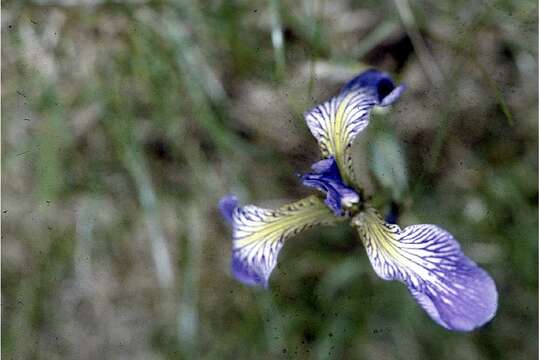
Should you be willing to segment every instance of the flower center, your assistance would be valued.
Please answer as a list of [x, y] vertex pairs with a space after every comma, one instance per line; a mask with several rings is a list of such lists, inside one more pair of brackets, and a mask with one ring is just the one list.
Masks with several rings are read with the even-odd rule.
[[353, 189], [344, 184], [334, 157], [330, 157], [319, 161], [312, 165], [312, 172], [306, 174], [301, 177], [302, 182], [305, 186], [314, 187], [322, 192], [326, 195], [325, 204], [338, 216], [344, 216], [348, 213], [355, 212], [358, 208], [360, 201], [360, 195]]

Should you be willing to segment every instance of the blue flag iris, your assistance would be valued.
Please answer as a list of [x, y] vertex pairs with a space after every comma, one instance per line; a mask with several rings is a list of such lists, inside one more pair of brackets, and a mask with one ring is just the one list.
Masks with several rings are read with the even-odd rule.
[[232, 226], [232, 272], [236, 279], [247, 285], [268, 287], [269, 278], [277, 263], [277, 258], [285, 240], [308, 228], [318, 225], [330, 225], [347, 221], [357, 230], [376, 275], [385, 280], [396, 280], [406, 285], [412, 296], [433, 320], [449, 330], [469, 331], [483, 325], [494, 317], [497, 307], [498, 296], [494, 282], [490, 276], [463, 253], [458, 243], [451, 234], [435, 225], [414, 225], [403, 228], [396, 224], [398, 208], [395, 203], [385, 218], [363, 197], [353, 172], [351, 150], [355, 138], [369, 123], [370, 111], [376, 106], [388, 106], [397, 100], [404, 91], [404, 86], [396, 86], [388, 75], [376, 70], [370, 70], [360, 74], [347, 83], [336, 96], [312, 109], [304, 114], [309, 129], [318, 142], [323, 158], [311, 166], [311, 171], [299, 177], [304, 185], [317, 189], [320, 193], [276, 209], [266, 209], [251, 205], [240, 206], [235, 196], [229, 195], [221, 199], [219, 207], [224, 219]]

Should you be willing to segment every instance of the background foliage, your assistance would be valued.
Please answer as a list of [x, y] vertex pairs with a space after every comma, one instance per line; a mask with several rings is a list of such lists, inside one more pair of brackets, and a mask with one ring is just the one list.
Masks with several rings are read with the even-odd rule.
[[[537, 3], [533, 1], [175, 1], [36, 0], [2, 2], [2, 354], [7, 358], [153, 358], [476, 359], [531, 359], [537, 355], [538, 128]], [[355, 144], [355, 166], [360, 179], [382, 210], [394, 197], [402, 208], [401, 224], [436, 223], [450, 230], [460, 241], [466, 253], [494, 275], [501, 297], [497, 316], [488, 326], [469, 334], [451, 333], [433, 323], [412, 300], [404, 286], [377, 279], [355, 234], [346, 226], [310, 231], [286, 243], [268, 292], [243, 286], [230, 277], [230, 231], [220, 218], [215, 205], [222, 195], [234, 191], [246, 202], [273, 207], [312, 192], [299, 186], [296, 173], [306, 171], [319, 152], [303, 120], [301, 112], [333, 95], [347, 79], [369, 65], [389, 72], [409, 89], [389, 112], [376, 113], [369, 128]]]

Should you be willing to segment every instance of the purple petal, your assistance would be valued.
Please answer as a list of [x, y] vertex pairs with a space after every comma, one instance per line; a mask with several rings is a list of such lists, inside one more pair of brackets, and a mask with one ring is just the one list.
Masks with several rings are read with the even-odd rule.
[[331, 158], [324, 159], [317, 162], [312, 165], [311, 168], [315, 173], [319, 173], [320, 174], [324, 173], [328, 175], [328, 176], [332, 176], [337, 178], [339, 177], [340, 178], [338, 169], [334, 158], [330, 157]]
[[326, 194], [325, 204], [333, 211], [336, 216], [343, 216], [347, 208], [359, 202], [359, 195], [353, 189], [346, 186], [343, 182], [334, 158], [333, 157], [316, 162], [312, 167], [313, 172], [305, 174], [301, 177], [302, 183], [306, 186], [313, 187]]
[[399, 206], [395, 201], [391, 201], [390, 206], [390, 208], [386, 215], [384, 219], [386, 223], [393, 224], [397, 224], [399, 216], [400, 209]]
[[376, 103], [373, 105], [386, 106], [398, 99], [405, 89], [403, 85], [396, 87], [388, 74], [374, 69], [370, 69], [358, 75], [347, 83], [341, 90], [340, 94], [347, 94], [351, 92], [358, 91], [361, 89], [372, 89], [375, 96], [376, 94]]
[[229, 225], [233, 224], [232, 223], [233, 217], [233, 213], [234, 209], [238, 206], [238, 200], [236, 196], [232, 195], [228, 195], [223, 197], [222, 197], [220, 201], [218, 206], [222, 216]]
[[236, 279], [247, 285], [253, 286], [259, 285], [267, 288], [269, 278], [277, 263], [277, 258], [286, 238], [294, 235], [303, 230], [318, 224], [331, 224], [340, 220], [333, 215], [320, 199], [314, 196], [310, 197], [274, 210], [260, 208], [252, 205], [248, 205], [241, 207], [235, 207], [232, 214], [233, 238], [232, 258], [231, 269]]
[[439, 324], [450, 330], [469, 331], [483, 325], [494, 317], [497, 307], [497, 292], [492, 278], [482, 269], [462, 253], [459, 244], [450, 233], [434, 225], [413, 225], [402, 230], [398, 226], [385, 223], [374, 209], [370, 208], [353, 219], [353, 223], [358, 229], [370, 260], [376, 273], [385, 280], [397, 280], [406, 284], [411, 293], [424, 310]]
[[388, 106], [397, 101], [406, 88], [405, 85], [400, 85], [394, 89], [388, 94], [383, 98], [382, 98], [380, 103], [379, 106]]
[[446, 271], [441, 283], [450, 291], [443, 292], [437, 286], [432, 289], [419, 290], [409, 286], [411, 293], [422, 307], [435, 321], [449, 330], [464, 331], [470, 331], [484, 324], [494, 317], [497, 307], [497, 300], [498, 296], [494, 282], [488, 274], [464, 255], [462, 261], [454, 271]]
[[264, 277], [264, 274], [260, 274], [254, 266], [250, 266], [249, 262], [242, 258], [238, 252], [234, 252], [232, 257], [231, 268], [233, 274], [236, 279], [241, 282], [247, 285], [252, 286], [256, 286], [260, 285], [267, 288], [269, 275]]

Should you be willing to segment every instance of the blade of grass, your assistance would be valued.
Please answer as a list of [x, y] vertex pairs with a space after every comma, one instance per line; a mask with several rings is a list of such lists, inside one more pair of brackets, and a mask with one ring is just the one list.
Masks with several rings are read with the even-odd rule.
[[42, 198], [50, 200], [57, 198], [63, 190], [65, 183], [64, 175], [65, 171], [64, 167], [63, 156], [70, 141], [70, 136], [65, 123], [63, 106], [58, 103], [58, 98], [55, 90], [52, 87], [45, 90], [42, 95], [40, 107], [44, 115], [45, 121], [39, 125], [39, 130], [40, 134], [36, 137], [38, 158], [37, 165], [37, 171], [39, 182], [39, 194]]
[[457, 74], [461, 68], [461, 62], [454, 67], [452, 75], [446, 83], [447, 86], [445, 92], [447, 101], [444, 103], [444, 107], [441, 116], [441, 120], [431, 151], [429, 158], [428, 169], [429, 172], [434, 172], [437, 167], [440, 155], [449, 126], [449, 118], [451, 110], [455, 107], [457, 86], [457, 81], [458, 77]]
[[393, 21], [384, 21], [380, 24], [364, 38], [360, 42], [356, 48], [352, 50], [352, 57], [357, 58], [362, 58], [370, 51], [383, 41], [389, 36], [396, 31], [400, 26]]
[[125, 149], [124, 160], [125, 164], [135, 183], [139, 202], [142, 206], [152, 252], [153, 259], [159, 283], [162, 288], [169, 288], [173, 281], [173, 271], [170, 256], [164, 235], [159, 220], [159, 214], [156, 195], [143, 159], [140, 153], [131, 148]]
[[412, 42], [414, 49], [423, 68], [431, 82], [434, 86], [439, 87], [441, 86], [444, 80], [444, 76], [436, 61], [430, 52], [418, 28], [411, 8], [409, 4], [408, 0], [394, 0], [395, 7], [397, 8], [399, 15], [403, 23], [407, 33]]
[[178, 310], [177, 321], [179, 343], [182, 344], [182, 350], [188, 358], [193, 358], [197, 355], [199, 340], [198, 341], [199, 326], [199, 297], [202, 248], [206, 234], [206, 229], [204, 225], [204, 221], [201, 216], [202, 210], [200, 205], [196, 202], [191, 202], [188, 206], [184, 214], [186, 219], [186, 245], [184, 253], [184, 261], [182, 274], [181, 293]]
[[275, 310], [276, 305], [273, 299], [271, 292], [266, 291], [256, 293], [256, 301], [260, 310], [261, 317], [265, 319], [264, 324], [264, 331], [266, 336], [268, 353], [273, 354], [274, 357], [283, 355], [283, 350], [284, 348], [286, 353], [286, 341], [281, 317], [279, 311]]
[[278, 81], [282, 80], [285, 74], [285, 57], [284, 42], [282, 25], [280, 9], [280, 4], [279, 0], [271, 0], [269, 4], [269, 8], [271, 17], [271, 28], [272, 26], [271, 35], [274, 55], [275, 69], [275, 75]]
[[159, 285], [163, 289], [170, 289], [173, 282], [173, 269], [167, 245], [159, 219], [159, 209], [157, 197], [149, 175], [145, 160], [139, 145], [134, 138], [133, 132], [135, 112], [130, 97], [124, 96], [126, 89], [118, 69], [125, 66], [120, 59], [118, 64], [106, 69], [106, 79], [101, 79], [101, 87], [105, 90], [103, 94], [105, 103], [107, 103], [108, 119], [113, 121], [105, 121], [105, 126], [108, 131], [112, 142], [116, 149], [118, 156], [134, 182], [139, 203], [142, 208], [145, 223], [148, 235], [148, 239]]
[[222, 152], [235, 151], [253, 151], [250, 146], [237, 135], [226, 128], [222, 123], [218, 121], [218, 117], [213, 109], [211, 101], [212, 97], [208, 95], [201, 83], [200, 75], [205, 72], [199, 65], [202, 59], [202, 55], [196, 55], [197, 49], [197, 44], [190, 39], [182, 19], [174, 18], [172, 14], [162, 15], [152, 11], [148, 10], [138, 13], [138, 19], [151, 30], [160, 36], [167, 43], [173, 45], [176, 56], [176, 63], [181, 74], [186, 94], [193, 104], [197, 116], [194, 120], [198, 122], [208, 133], [209, 135]]
[[465, 46], [462, 42], [456, 41], [452, 41], [435, 36], [434, 35], [433, 39], [449, 47], [459, 55], [476, 67], [477, 67], [495, 96], [501, 110], [505, 116], [509, 126], [514, 126], [514, 121], [513, 116], [505, 100], [502, 92], [498, 85], [489, 74], [485, 67], [478, 59], [475, 53]]

